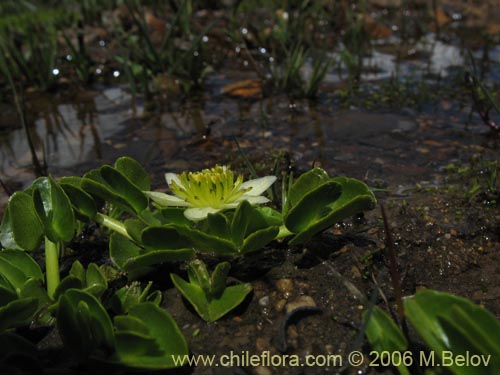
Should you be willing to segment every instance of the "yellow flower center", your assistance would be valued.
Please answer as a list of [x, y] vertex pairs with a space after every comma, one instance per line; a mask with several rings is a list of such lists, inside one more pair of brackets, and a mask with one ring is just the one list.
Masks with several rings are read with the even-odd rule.
[[227, 204], [235, 201], [251, 189], [251, 188], [242, 189], [241, 186], [243, 182], [243, 176], [239, 175], [236, 179], [233, 171], [226, 167], [222, 166], [217, 166], [210, 169], [205, 169], [199, 172], [184, 172], [178, 176], [180, 184], [175, 181], [171, 181], [170, 188], [172, 193], [190, 203], [195, 207], [203, 207], [222, 208]]

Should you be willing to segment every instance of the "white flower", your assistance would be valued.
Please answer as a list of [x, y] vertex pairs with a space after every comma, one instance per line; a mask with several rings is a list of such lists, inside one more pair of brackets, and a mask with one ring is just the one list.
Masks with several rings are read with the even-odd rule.
[[166, 180], [173, 195], [148, 191], [144, 193], [160, 206], [188, 207], [183, 214], [192, 221], [198, 221], [206, 218], [208, 214], [237, 207], [240, 202], [245, 200], [252, 204], [261, 204], [266, 203], [270, 200], [262, 195], [276, 180], [276, 176], [267, 176], [243, 182], [243, 175], [236, 176], [227, 166], [217, 166], [210, 169], [205, 169], [199, 172], [184, 172], [180, 175], [172, 173], [165, 173]]

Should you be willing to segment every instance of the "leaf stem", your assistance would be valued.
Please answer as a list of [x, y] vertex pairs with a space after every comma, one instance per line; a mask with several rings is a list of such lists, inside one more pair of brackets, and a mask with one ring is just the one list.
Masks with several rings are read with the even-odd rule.
[[59, 263], [59, 251], [60, 245], [51, 241], [45, 236], [45, 252], [46, 278], [47, 292], [50, 298], [53, 298], [56, 290], [60, 282]]
[[110, 229], [122, 235], [131, 240], [133, 240], [128, 233], [125, 227], [121, 222], [106, 215], [99, 213], [98, 212], [94, 219], [97, 223], [102, 225], [109, 229]]

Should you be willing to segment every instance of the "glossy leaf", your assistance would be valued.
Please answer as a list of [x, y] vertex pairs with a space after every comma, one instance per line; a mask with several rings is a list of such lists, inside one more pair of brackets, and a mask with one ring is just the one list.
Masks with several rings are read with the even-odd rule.
[[287, 201], [285, 207], [285, 212], [287, 212], [290, 207], [297, 205], [302, 198], [316, 188], [325, 183], [329, 180], [329, 176], [323, 169], [319, 168], [314, 168], [301, 175], [292, 185], [289, 190], [287, 197]]
[[358, 180], [344, 177], [336, 177], [321, 185], [304, 196], [287, 214], [285, 220], [286, 227], [292, 232], [297, 234], [290, 240], [289, 244], [293, 245], [307, 241], [314, 235], [324, 230], [340, 221], [363, 211], [371, 209], [375, 206], [376, 200], [373, 194], [365, 184]]
[[105, 165], [100, 168], [100, 174], [114, 193], [125, 200], [134, 209], [135, 213], [139, 213], [148, 207], [148, 200], [141, 190], [136, 186], [126, 177], [118, 171], [110, 166]]
[[116, 160], [114, 165], [115, 169], [121, 173], [124, 176], [140, 190], [147, 191], [151, 190], [150, 178], [148, 174], [137, 161], [129, 157], [121, 157]]
[[407, 317], [424, 341], [436, 354], [436, 358], [442, 358], [442, 353], [448, 353], [452, 352], [454, 357], [459, 356], [481, 356], [485, 360], [489, 360], [488, 366], [460, 366], [454, 361], [448, 361], [451, 365], [450, 370], [455, 374], [463, 375], [484, 374], [492, 375], [497, 373], [500, 366], [500, 343], [498, 339], [500, 335], [500, 322], [490, 312], [466, 299], [446, 293], [430, 290], [424, 290], [411, 297], [405, 299], [404, 304]]
[[92, 196], [87, 193], [83, 190], [71, 184], [65, 183], [60, 183], [60, 185], [63, 189], [66, 194], [69, 198], [73, 207], [77, 213], [86, 218], [90, 219], [94, 219], [97, 213], [97, 207], [95, 202]]
[[54, 181], [52, 177], [41, 177], [34, 181], [33, 199], [36, 212], [44, 227], [45, 234], [50, 241], [57, 243], [61, 241], [68, 242], [73, 238], [76, 228], [76, 223], [71, 203], [68, 197], [60, 186]]
[[127, 200], [115, 193], [109, 185], [103, 178], [100, 173], [100, 169], [94, 169], [85, 174], [82, 180], [81, 187], [88, 193], [106, 202], [110, 203], [119, 208], [127, 212], [132, 213], [136, 213], [134, 209]]
[[7, 248], [13, 248], [12, 239], [20, 249], [31, 251], [37, 249], [40, 245], [44, 232], [43, 226], [35, 210], [33, 202], [32, 196], [24, 192], [19, 191], [13, 194], [9, 200], [8, 206], [2, 222], [2, 245]]

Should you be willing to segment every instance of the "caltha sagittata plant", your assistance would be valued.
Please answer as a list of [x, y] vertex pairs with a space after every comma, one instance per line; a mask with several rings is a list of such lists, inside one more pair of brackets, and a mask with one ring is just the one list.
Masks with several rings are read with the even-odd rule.
[[244, 182], [242, 174], [236, 177], [233, 171], [226, 166], [218, 166], [198, 172], [184, 172], [179, 175], [174, 173], [166, 173], [165, 177], [168, 185], [173, 195], [157, 192], [148, 191], [144, 193], [161, 207], [186, 207], [184, 214], [189, 220], [198, 221], [206, 218], [208, 214], [213, 214], [226, 209], [234, 209], [243, 201], [247, 201], [253, 205], [266, 203], [270, 200], [262, 195], [276, 180], [276, 176], [267, 176], [250, 180]]

